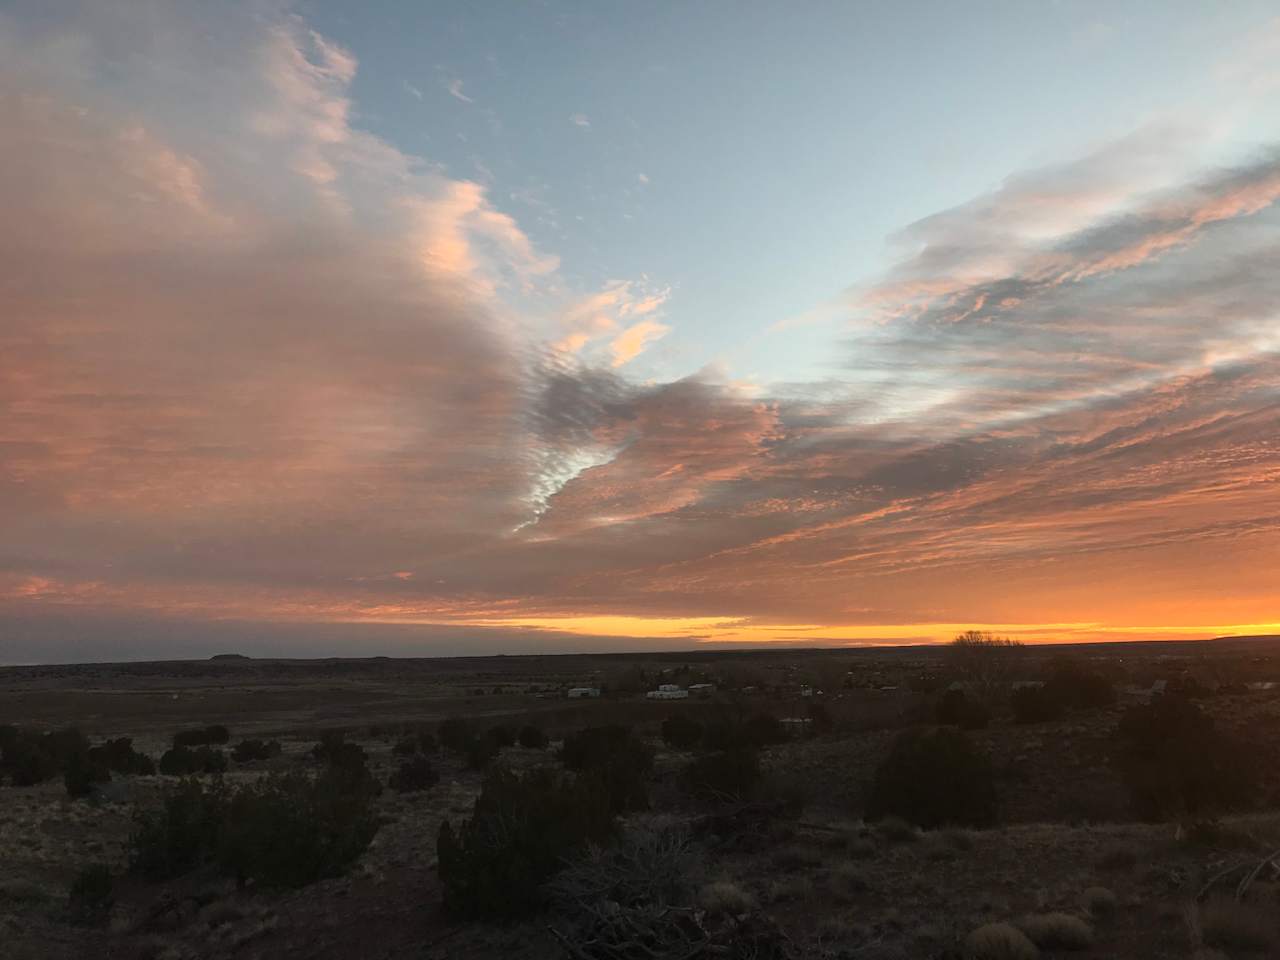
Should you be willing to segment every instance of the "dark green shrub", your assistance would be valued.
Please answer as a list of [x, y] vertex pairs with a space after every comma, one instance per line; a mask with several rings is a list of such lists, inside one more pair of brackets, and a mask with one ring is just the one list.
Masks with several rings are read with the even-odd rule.
[[2, 758], [3, 769], [9, 775], [14, 786], [29, 786], [47, 781], [59, 773], [59, 762], [46, 748], [42, 738], [20, 730], [19, 735], [4, 747]]
[[86, 756], [90, 749], [89, 740], [81, 731], [73, 727], [46, 733], [42, 739], [44, 749], [54, 760], [58, 770], [64, 770], [72, 759]]
[[346, 732], [338, 729], [321, 732], [319, 741], [312, 747], [310, 754], [315, 761], [325, 764], [343, 766], [363, 765], [367, 763], [367, 756], [363, 748], [356, 744], [346, 742]]
[[486, 733], [499, 748], [513, 747], [516, 742], [517, 733], [515, 729], [508, 725], [502, 724], [491, 727]]
[[109, 782], [111, 778], [111, 772], [103, 761], [94, 759], [87, 753], [74, 755], [67, 760], [63, 776], [66, 793], [73, 798], [83, 798], [90, 794], [94, 785]]
[[153, 775], [156, 771], [156, 765], [150, 757], [135, 750], [131, 738], [123, 737], [106, 740], [103, 744], [90, 748], [89, 755], [91, 762], [103, 766], [113, 773], [144, 776]]
[[205, 746], [193, 750], [185, 747], [172, 748], [162, 755], [159, 765], [159, 772], [164, 775], [177, 776], [188, 776], [201, 773], [214, 774], [225, 772], [227, 765], [226, 758], [222, 751]]
[[484, 734], [473, 738], [468, 743], [465, 751], [468, 768], [475, 770], [484, 770], [500, 754], [499, 745], [488, 732]]
[[473, 738], [472, 731], [470, 725], [463, 717], [449, 717], [441, 723], [437, 731], [437, 738], [441, 746], [447, 750], [460, 753], [466, 752]]
[[807, 707], [807, 714], [810, 721], [810, 731], [814, 734], [823, 734], [831, 732], [835, 728], [835, 723], [826, 704], [816, 700], [811, 700]]
[[1015, 722], [1019, 724], [1031, 724], [1047, 722], [1061, 719], [1065, 714], [1065, 706], [1048, 687], [1027, 687], [1014, 688], [1009, 699]]
[[1217, 730], [1212, 719], [1191, 702], [1179, 696], [1166, 695], [1155, 697], [1151, 703], [1130, 708], [1121, 720], [1116, 732], [1120, 747], [1117, 758], [1135, 814], [1149, 821], [1184, 815], [1196, 816], [1211, 815], [1245, 802], [1254, 791], [1253, 762], [1241, 743]]
[[392, 775], [388, 785], [394, 790], [401, 793], [425, 790], [439, 782], [439, 775], [426, 757], [419, 755], [401, 763], [397, 772]]
[[935, 717], [938, 724], [957, 726], [964, 730], [987, 728], [990, 721], [990, 712], [986, 705], [976, 699], [969, 697], [961, 690], [948, 690], [939, 697], [935, 711]]
[[721, 803], [742, 801], [751, 796], [761, 779], [761, 770], [757, 753], [753, 750], [740, 748], [735, 750], [705, 754], [693, 760], [684, 770], [681, 779], [683, 788], [693, 797], [704, 802]]
[[421, 747], [420, 740], [416, 737], [407, 737], [397, 742], [393, 748], [394, 755], [399, 756], [410, 756], [418, 753]]
[[534, 770], [520, 776], [500, 767], [486, 777], [472, 814], [456, 831], [446, 819], [438, 836], [438, 859], [445, 908], [456, 917], [478, 918], [525, 915], [539, 905], [542, 885], [569, 857], [590, 841], [602, 842], [611, 834], [614, 823], [608, 796], [593, 778], [568, 776], [549, 769]]
[[81, 870], [69, 889], [68, 900], [68, 907], [73, 920], [84, 923], [97, 922], [105, 918], [114, 902], [114, 880], [109, 868], [102, 864], [95, 864]]
[[995, 823], [997, 802], [993, 771], [988, 758], [975, 749], [964, 734], [950, 727], [906, 731], [894, 741], [889, 756], [877, 767], [866, 812], [868, 820], [895, 815], [926, 829], [947, 825], [986, 826]]
[[614, 814], [645, 809], [648, 805], [646, 777], [652, 766], [653, 751], [626, 727], [619, 725], [586, 728], [566, 736], [559, 755], [569, 769], [588, 774], [597, 779], [608, 793]]
[[1099, 708], [1113, 705], [1116, 699], [1116, 693], [1110, 681], [1099, 672], [1073, 659], [1059, 658], [1050, 665], [1044, 690], [1067, 708]]
[[343, 873], [369, 845], [379, 826], [369, 807], [370, 795], [338, 768], [331, 767], [313, 780], [301, 772], [280, 776], [269, 776], [243, 788], [230, 798], [216, 849], [216, 860], [222, 871], [242, 885], [251, 881], [268, 887], [299, 887]]
[[304, 773], [266, 777], [231, 794], [219, 779], [209, 784], [187, 779], [166, 794], [162, 808], [139, 815], [131, 841], [130, 871], [152, 880], [175, 878], [201, 866], [212, 866], [243, 884], [251, 881], [266, 886], [299, 886], [342, 873], [367, 847], [378, 827], [370, 811], [368, 793], [352, 787], [340, 768], [328, 768], [313, 780]]
[[549, 739], [546, 733], [540, 728], [532, 724], [527, 724], [521, 728], [519, 735], [519, 742], [522, 747], [533, 749], [545, 749], [549, 743]]
[[227, 727], [220, 725], [212, 725], [205, 727], [181, 731], [175, 734], [172, 742], [174, 747], [194, 747], [227, 744], [230, 739], [230, 733]]
[[431, 753], [435, 752], [439, 749], [436, 737], [432, 732], [423, 730], [417, 734], [420, 750], [425, 753]]
[[166, 793], [161, 810], [139, 813], [130, 842], [130, 871], [152, 880], [163, 880], [181, 875], [212, 858], [220, 840], [228, 802], [227, 791], [219, 778], [207, 785], [198, 780], [186, 779]]
[[703, 725], [696, 720], [680, 713], [664, 720], [661, 727], [661, 735], [664, 743], [676, 749], [689, 750], [696, 746], [703, 736]]
[[314, 759], [325, 765], [330, 773], [343, 784], [343, 789], [352, 792], [358, 792], [374, 797], [380, 794], [381, 786], [369, 770], [367, 764], [368, 759], [366, 751], [357, 744], [346, 742], [344, 733], [340, 731], [327, 731], [312, 749], [311, 754]]
[[265, 742], [259, 739], [246, 739], [237, 744], [232, 750], [232, 759], [238, 763], [247, 763], [267, 760], [280, 754], [282, 750], [280, 743], [274, 740]]
[[740, 749], [760, 749], [766, 746], [783, 742], [787, 739], [787, 734], [780, 720], [766, 713], [756, 712], [744, 718], [726, 718], [706, 724], [701, 743], [707, 750], [724, 751]]

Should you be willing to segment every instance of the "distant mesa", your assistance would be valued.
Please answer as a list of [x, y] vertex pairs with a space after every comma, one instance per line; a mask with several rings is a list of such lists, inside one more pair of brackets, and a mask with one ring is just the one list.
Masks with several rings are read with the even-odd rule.
[[252, 658], [245, 655], [237, 653], [223, 653], [210, 656], [211, 661], [248, 660]]

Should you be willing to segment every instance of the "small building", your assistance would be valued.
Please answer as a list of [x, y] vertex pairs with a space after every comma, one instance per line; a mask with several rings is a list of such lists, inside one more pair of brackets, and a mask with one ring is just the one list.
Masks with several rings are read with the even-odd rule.
[[646, 695], [647, 698], [653, 700], [664, 700], [687, 699], [689, 696], [689, 691], [681, 688], [675, 684], [660, 684], [656, 690], [649, 691]]
[[599, 698], [601, 694], [600, 688], [588, 687], [575, 687], [568, 690], [567, 696], [572, 699], [583, 698]]
[[715, 688], [714, 684], [708, 683], [691, 684], [688, 688], [690, 694], [696, 696], [707, 696], [715, 692]]

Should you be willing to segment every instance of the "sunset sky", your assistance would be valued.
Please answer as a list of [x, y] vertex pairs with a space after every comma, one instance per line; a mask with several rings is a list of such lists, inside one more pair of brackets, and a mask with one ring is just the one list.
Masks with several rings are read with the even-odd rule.
[[1166, 638], [1280, 631], [1280, 23], [1274, 3], [1047, 3], [252, 2], [0, 1], [0, 663], [280, 653], [299, 656], [686, 648], [696, 644], [930, 642], [979, 626], [1033, 641]]

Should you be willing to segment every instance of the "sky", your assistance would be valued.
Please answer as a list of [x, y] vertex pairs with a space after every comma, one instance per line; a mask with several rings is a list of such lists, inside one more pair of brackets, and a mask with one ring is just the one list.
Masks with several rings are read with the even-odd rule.
[[1272, 3], [560, 3], [95, 0], [54, 4], [4, 0], [0, 19], [0, 663], [250, 654], [385, 655], [937, 642], [975, 626], [1033, 642], [1186, 638], [1280, 631], [1280, 20]]

